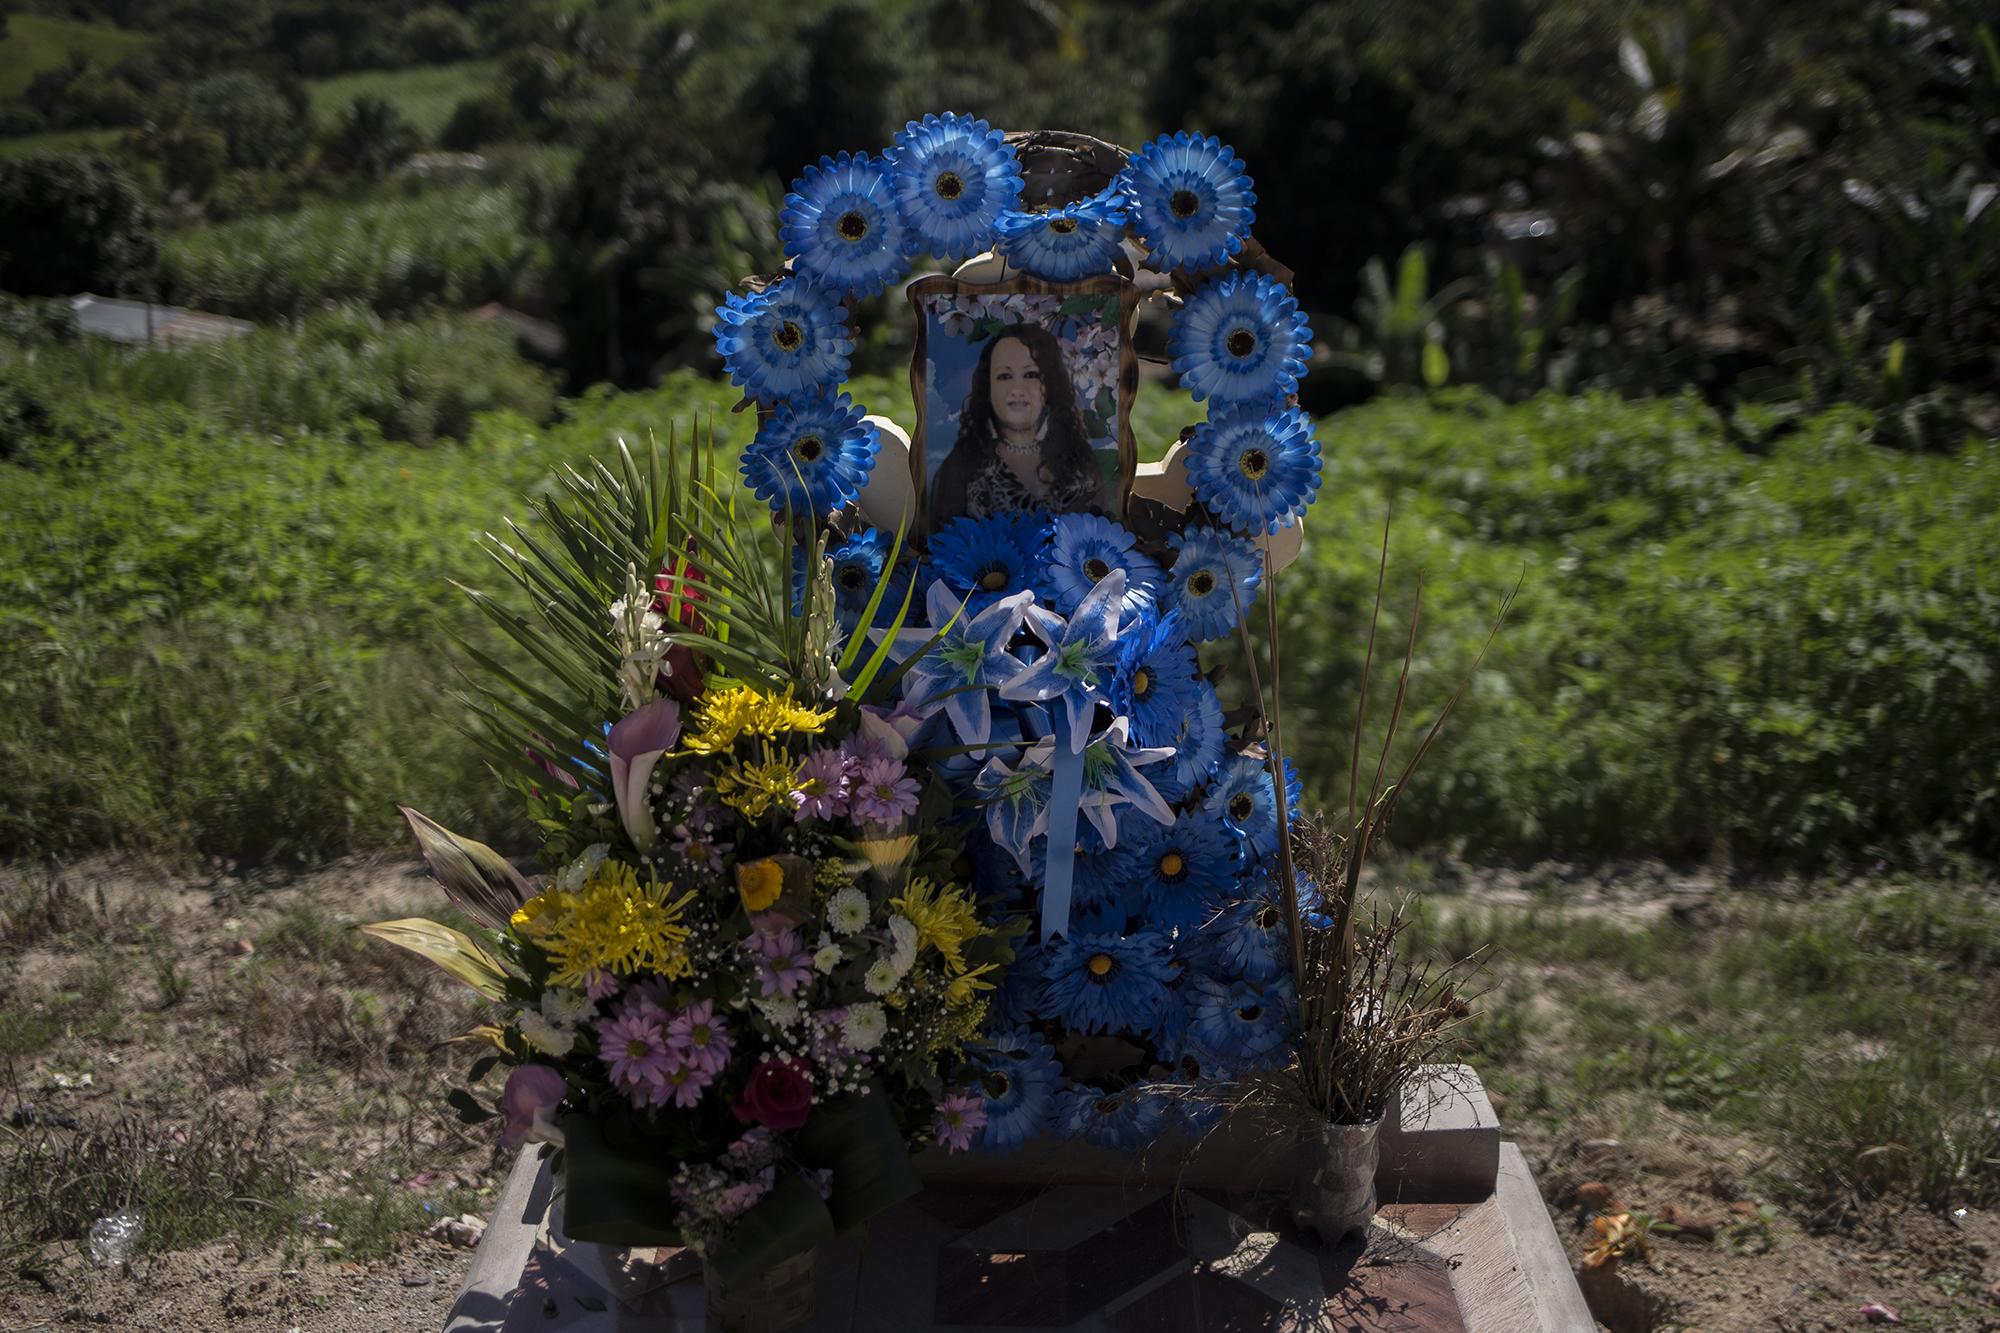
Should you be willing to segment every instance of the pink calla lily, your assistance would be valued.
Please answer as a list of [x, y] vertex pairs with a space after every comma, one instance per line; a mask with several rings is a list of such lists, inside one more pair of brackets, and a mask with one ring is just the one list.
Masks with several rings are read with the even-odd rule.
[[622, 821], [635, 846], [642, 851], [650, 851], [658, 836], [647, 797], [654, 767], [679, 737], [680, 725], [680, 705], [673, 700], [661, 698], [643, 706], [613, 725], [607, 738], [614, 798]]

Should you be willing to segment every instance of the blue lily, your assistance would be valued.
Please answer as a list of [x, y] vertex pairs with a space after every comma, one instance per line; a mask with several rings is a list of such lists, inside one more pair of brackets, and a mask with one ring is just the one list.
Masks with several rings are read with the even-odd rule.
[[1109, 688], [1119, 654], [1118, 628], [1126, 580], [1124, 569], [1114, 568], [1088, 593], [1068, 619], [1040, 608], [1032, 608], [1028, 623], [1049, 650], [1000, 687], [1001, 698], [1012, 701], [1051, 702], [1060, 699], [1067, 708], [1066, 747], [1070, 753], [1082, 753], [1089, 737], [1096, 704]]
[[[994, 602], [967, 620], [963, 612], [967, 601], [940, 580], [932, 582], [925, 597], [930, 625], [946, 627], [938, 644], [914, 663], [905, 679], [905, 695], [922, 706], [941, 700], [945, 711], [960, 739], [968, 745], [983, 745], [990, 739], [993, 725], [989, 690], [1020, 674], [1024, 665], [1006, 650], [1034, 602], [1034, 593], [1024, 590]], [[922, 648], [937, 632], [928, 628], [899, 632], [895, 652], [900, 659]]]
[[1019, 765], [1011, 768], [1000, 758], [990, 758], [974, 780], [974, 793], [986, 802], [988, 829], [994, 843], [1012, 855], [1024, 875], [1033, 874], [1029, 846], [1047, 827], [1052, 775], [1046, 759], [1038, 766], [1025, 754]]

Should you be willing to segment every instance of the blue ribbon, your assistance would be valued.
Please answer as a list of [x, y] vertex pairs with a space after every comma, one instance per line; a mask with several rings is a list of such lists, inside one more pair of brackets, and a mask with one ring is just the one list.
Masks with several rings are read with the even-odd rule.
[[1055, 935], [1068, 935], [1075, 865], [1077, 825], [1082, 793], [1083, 775], [1082, 755], [1058, 743], [1054, 758], [1044, 891], [1042, 896], [1041, 937], [1045, 943]]

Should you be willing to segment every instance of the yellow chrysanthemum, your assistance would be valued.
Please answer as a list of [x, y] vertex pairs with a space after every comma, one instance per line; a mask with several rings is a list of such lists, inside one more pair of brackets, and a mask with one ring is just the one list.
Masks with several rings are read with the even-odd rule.
[[756, 913], [768, 910], [778, 899], [784, 890], [784, 870], [775, 860], [766, 858], [739, 864], [736, 869], [736, 878], [739, 895], [747, 912]]
[[756, 762], [730, 761], [716, 776], [714, 785], [719, 800], [752, 820], [760, 820], [774, 808], [782, 808], [787, 802], [796, 782], [797, 762], [766, 744], [763, 759]]
[[949, 984], [946, 991], [947, 1002], [952, 1006], [961, 1006], [972, 1002], [980, 991], [992, 990], [995, 984], [984, 979], [986, 974], [997, 970], [997, 964], [987, 963], [972, 967], [954, 978]]
[[794, 702], [789, 695], [768, 695], [748, 686], [709, 691], [697, 702], [695, 724], [684, 740], [685, 749], [699, 753], [716, 753], [730, 748], [744, 735], [773, 740], [786, 733], [817, 734], [834, 717], [834, 710], [817, 711]]
[[966, 942], [985, 933], [979, 922], [976, 908], [956, 886], [940, 887], [924, 877], [912, 881], [903, 897], [891, 900], [891, 904], [917, 927], [919, 946], [938, 949], [952, 975], [962, 974], [967, 970], [962, 950]]
[[513, 924], [550, 956], [553, 985], [577, 986], [598, 971], [627, 976], [647, 972], [681, 978], [691, 970], [685, 947], [688, 932], [679, 919], [693, 893], [668, 901], [671, 886], [652, 879], [642, 884], [632, 866], [608, 859], [599, 865], [575, 894], [551, 891], [530, 900], [514, 913]]

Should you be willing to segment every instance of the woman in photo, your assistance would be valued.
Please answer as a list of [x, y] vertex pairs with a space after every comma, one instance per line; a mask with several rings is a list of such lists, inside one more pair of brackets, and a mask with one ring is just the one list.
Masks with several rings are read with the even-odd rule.
[[1101, 473], [1077, 411], [1075, 392], [1056, 336], [1038, 324], [1018, 323], [1002, 328], [983, 349], [961, 412], [956, 442], [935, 476], [930, 497], [930, 524], [933, 529], [962, 514], [978, 518], [1019, 511], [1071, 512], [1104, 508]]

